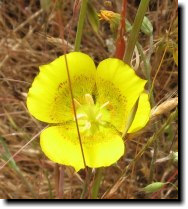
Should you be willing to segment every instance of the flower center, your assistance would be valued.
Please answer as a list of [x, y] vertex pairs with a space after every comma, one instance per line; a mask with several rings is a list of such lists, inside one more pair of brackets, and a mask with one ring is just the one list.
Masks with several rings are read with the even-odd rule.
[[108, 113], [105, 107], [109, 104], [109, 101], [100, 106], [94, 103], [94, 101], [91, 95], [89, 94], [85, 94], [85, 104], [80, 104], [75, 98], [74, 101], [75, 103], [77, 116], [79, 128], [82, 133], [84, 132], [87, 135], [92, 135], [97, 132], [100, 128], [101, 125], [105, 125], [105, 121], [103, 120], [103, 116]]

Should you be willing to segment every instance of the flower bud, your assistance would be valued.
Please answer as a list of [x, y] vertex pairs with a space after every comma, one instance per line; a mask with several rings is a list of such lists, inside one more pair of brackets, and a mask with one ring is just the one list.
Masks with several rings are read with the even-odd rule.
[[141, 30], [144, 34], [149, 35], [151, 35], [153, 32], [153, 27], [149, 19], [148, 19], [145, 15], [141, 26]]
[[98, 16], [99, 16], [100, 20], [104, 20], [108, 22], [110, 25], [110, 29], [113, 34], [116, 34], [118, 29], [121, 18], [120, 14], [116, 13], [112, 11], [106, 10], [100, 10], [100, 12]]
[[152, 183], [143, 188], [143, 191], [147, 193], [151, 193], [159, 191], [165, 184], [166, 183], [160, 182], [156, 182]]
[[178, 152], [172, 152], [171, 155], [171, 159], [172, 159], [174, 163], [178, 163]]

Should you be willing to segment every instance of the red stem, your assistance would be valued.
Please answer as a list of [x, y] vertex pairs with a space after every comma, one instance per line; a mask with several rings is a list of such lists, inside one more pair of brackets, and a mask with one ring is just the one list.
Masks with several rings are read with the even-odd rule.
[[126, 29], [125, 25], [126, 15], [127, 4], [127, 0], [123, 0], [122, 5], [121, 19], [120, 26], [117, 37], [116, 46], [116, 48], [115, 57], [123, 60], [124, 55], [126, 47], [126, 43], [124, 37]]
[[[162, 190], [165, 190], [163, 189], [167, 186], [165, 184], [164, 187], [163, 187], [157, 192], [152, 195], [151, 199], [155, 199]], [[168, 182], [172, 182], [172, 181], [176, 176], [177, 174], [178, 176], [178, 168], [174, 173], [167, 181]]]

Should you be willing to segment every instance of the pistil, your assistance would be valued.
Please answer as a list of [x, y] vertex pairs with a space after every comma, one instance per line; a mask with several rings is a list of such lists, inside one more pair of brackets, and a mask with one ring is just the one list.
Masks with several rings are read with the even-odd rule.
[[[81, 132], [87, 132], [87, 135], [93, 134], [97, 131], [99, 130], [100, 126], [105, 124], [105, 120], [104, 122], [102, 119], [104, 113], [104, 109], [109, 103], [109, 101], [106, 102], [100, 106], [95, 105], [94, 101], [91, 95], [92, 94], [85, 94], [84, 96], [85, 100], [85, 104], [80, 104], [80, 102], [78, 100], [74, 99], [77, 111], [77, 117], [79, 124]], [[74, 119], [75, 121], [75, 118]]]

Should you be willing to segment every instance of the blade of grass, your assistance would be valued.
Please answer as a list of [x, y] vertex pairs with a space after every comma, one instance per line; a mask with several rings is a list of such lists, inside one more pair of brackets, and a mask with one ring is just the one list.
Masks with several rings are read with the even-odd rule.
[[59, 182], [59, 192], [58, 190], [59, 195], [59, 199], [63, 198], [64, 192], [64, 177], [65, 171], [64, 173], [65, 169], [64, 166], [60, 166], [59, 175], [60, 173]]
[[[66, 68], [68, 80], [69, 87], [71, 100], [73, 109], [73, 112], [75, 120], [76, 127], [79, 141], [82, 154], [83, 158], [83, 162], [86, 169], [87, 171], [86, 164], [83, 149], [82, 143], [81, 141], [81, 137], [79, 129], [77, 116], [76, 113], [76, 109], [75, 105], [73, 92], [71, 79], [70, 74], [68, 63], [67, 57], [66, 52], [67, 54], [67, 49], [65, 45], [63, 43], [64, 56]], [[58, 22], [59, 22], [61, 38], [64, 40], [64, 32], [63, 23], [61, 18], [61, 14], [59, 12], [58, 14]], [[81, 9], [80, 13], [84, 13], [79, 15], [82, 16], [79, 19], [79, 21], [83, 21], [82, 19], [86, 17], [82, 15], [86, 13], [87, 12], [82, 10], [86, 9], [85, 10], [87, 9], [87, 1], [83, 0], [81, 5]], [[79, 42], [77, 44], [75, 40], [75, 45], [80, 46], [80, 44], [79, 40], [81, 40], [82, 31], [83, 29], [83, 25], [82, 23], [78, 23], [78, 29], [77, 33], [79, 33], [80, 39], [76, 40]], [[78, 48], [79, 51], [79, 47]]]
[[9, 158], [0, 168], [0, 170], [4, 168], [13, 158], [14, 160], [14, 156], [15, 157], [27, 146], [40, 135], [42, 131], [48, 127], [49, 125], [46, 126], [46, 127], [39, 132], [34, 136], [24, 145], [14, 154], [11, 156]]
[[33, 198], [36, 198], [37, 197], [31, 184], [27, 181], [22, 173], [22, 172], [18, 166], [13, 158], [11, 158], [11, 154], [6, 143], [4, 138], [0, 136], [0, 145], [1, 143], [3, 147], [5, 152], [1, 154], [1, 158], [5, 160], [6, 161], [8, 161], [8, 159], [10, 159], [9, 162], [8, 163], [9, 167], [15, 171], [21, 179], [22, 181], [31, 193]]
[[87, 10], [88, 10], [87, 12], [87, 16], [90, 24], [95, 33], [98, 34], [99, 32], [99, 18], [97, 13], [94, 7], [91, 3], [89, 0]]
[[143, 20], [144, 17], [149, 4], [149, 0], [141, 0], [136, 16], [134, 21], [132, 29], [129, 36], [128, 41], [126, 52], [124, 56], [124, 61], [128, 64], [130, 64], [133, 53], [135, 47], [136, 41], [137, 43], [139, 33]]
[[79, 17], [78, 23], [76, 36], [75, 43], [75, 51], [79, 51], [80, 49], [81, 40], [83, 31], [83, 27], [86, 15], [87, 9], [87, 4], [88, 0], [82, 0], [80, 12]]
[[46, 178], [48, 184], [49, 198], [49, 199], [53, 199], [53, 197], [52, 186], [49, 178], [49, 174], [46, 168], [44, 171], [44, 175]]
[[[153, 34], [151, 34], [150, 37], [150, 46], [148, 56], [145, 55], [142, 47], [140, 43], [137, 42], [136, 45], [138, 49], [144, 64], [144, 68], [147, 80], [148, 80], [148, 87], [150, 94], [150, 102], [152, 107], [156, 106], [155, 105], [155, 102], [152, 88], [151, 79], [151, 69], [150, 60], [153, 49]], [[152, 159], [150, 165], [150, 174], [148, 183], [152, 183], [153, 179], [155, 166], [154, 167], [157, 156], [158, 148], [158, 141], [160, 140], [156, 140], [154, 143], [154, 151]], [[158, 130], [158, 124], [155, 124], [155, 130]]]
[[[74, 116], [75, 120], [76, 128], [79, 142], [83, 160], [83, 162], [86, 174], [86, 180], [85, 180], [88, 185], [89, 181], [88, 183], [89, 180], [88, 171], [86, 164], [83, 147], [82, 144], [81, 134], [80, 134], [78, 122], [76, 111], [72, 86], [71, 78], [68, 64], [67, 55], [66, 56], [67, 51], [67, 47], [63, 44], [64, 57], [65, 61], [67, 75], [68, 79], [68, 83], [69, 87], [71, 100], [73, 111]], [[78, 25], [76, 37], [75, 44], [75, 51], [79, 51], [80, 47], [80, 45], [83, 29], [84, 20], [86, 15], [87, 9], [87, 0], [83, 0], [81, 4], [81, 8], [80, 12]], [[58, 14], [58, 19], [60, 30], [60, 34], [63, 41], [64, 39], [64, 29], [60, 11], [56, 14]], [[69, 33], [68, 36], [69, 38]], [[70, 30], [69, 31], [70, 33]]]

